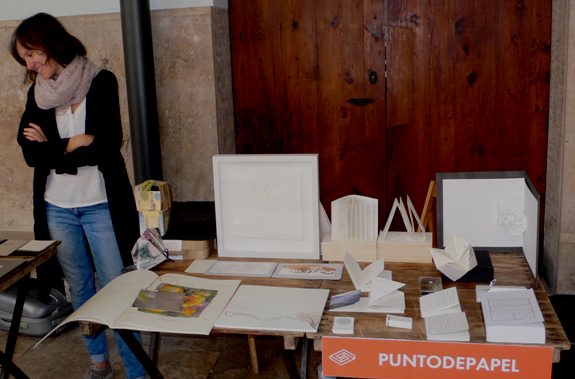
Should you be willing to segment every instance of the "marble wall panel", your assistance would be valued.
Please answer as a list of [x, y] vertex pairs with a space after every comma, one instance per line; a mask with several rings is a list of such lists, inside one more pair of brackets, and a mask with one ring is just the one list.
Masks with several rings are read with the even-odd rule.
[[575, 25], [575, 7], [569, 2], [554, 0], [553, 5], [551, 76], [547, 173], [547, 191], [545, 201], [545, 209], [542, 274], [549, 287], [551, 293], [575, 294], [575, 164], [575, 146], [573, 142], [575, 138], [575, 29], [570, 26]]
[[[151, 16], [161, 145], [164, 178], [173, 186], [175, 201], [213, 200], [213, 184], [211, 158], [213, 154], [233, 152], [234, 141], [231, 90], [231, 75], [227, 11], [219, 8], [201, 7], [170, 10], [153, 11]], [[13, 60], [7, 48], [12, 32], [19, 22], [15, 21], [0, 22], [0, 76], [0, 163], [0, 215], [0, 230], [31, 231], [33, 226], [31, 203], [32, 193], [32, 170], [26, 165], [16, 142], [16, 134], [20, 116], [23, 110], [28, 86], [23, 84], [24, 69]], [[98, 15], [61, 17], [62, 23], [85, 43], [90, 59], [114, 72], [118, 78], [124, 134], [123, 152], [133, 184], [132, 154], [124, 66], [121, 19], [119, 14], [100, 14]], [[225, 137], [219, 133], [229, 133]]]

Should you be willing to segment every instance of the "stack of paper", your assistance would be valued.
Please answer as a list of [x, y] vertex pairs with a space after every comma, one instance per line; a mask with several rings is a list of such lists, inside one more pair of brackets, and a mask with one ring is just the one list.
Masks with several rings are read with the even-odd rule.
[[536, 298], [532, 289], [501, 291], [487, 291], [481, 295], [481, 304], [485, 323], [486, 339], [489, 342], [520, 343], [532, 343], [545, 344], [545, 331], [544, 320]]
[[420, 297], [420, 309], [421, 315], [425, 320], [427, 340], [448, 341], [470, 341], [468, 322], [465, 313], [461, 311], [461, 308], [456, 287], [451, 287], [446, 289]]

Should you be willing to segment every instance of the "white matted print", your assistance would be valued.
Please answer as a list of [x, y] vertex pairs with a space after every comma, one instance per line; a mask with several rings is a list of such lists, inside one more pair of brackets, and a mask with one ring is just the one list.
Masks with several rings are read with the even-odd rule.
[[253, 154], [239, 155], [217, 155], [213, 157], [214, 183], [218, 252], [218, 256], [229, 257], [320, 259], [318, 154], [287, 154], [269, 155]]
[[343, 264], [339, 263], [279, 263], [272, 277], [281, 278], [311, 279], [328, 280], [340, 280], [342, 275], [343, 268]]

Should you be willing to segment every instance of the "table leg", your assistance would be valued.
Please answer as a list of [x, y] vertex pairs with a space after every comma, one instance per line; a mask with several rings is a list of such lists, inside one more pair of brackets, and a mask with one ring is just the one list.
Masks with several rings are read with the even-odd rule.
[[25, 301], [28, 293], [29, 283], [29, 277], [22, 279], [18, 286], [16, 302], [14, 307], [7, 341], [5, 351], [0, 357], [3, 364], [0, 377], [3, 379], [7, 379], [11, 372], [14, 376], [17, 372], [18, 374], [17, 378], [28, 378], [12, 361], [15, 350], [16, 342], [18, 335]]
[[259, 367], [257, 354], [255, 342], [255, 337], [251, 335], [248, 335], [248, 342], [250, 358], [251, 362], [252, 370], [254, 374], [259, 374]]
[[301, 344], [301, 352], [300, 373], [300, 379], [306, 379], [307, 377], [308, 362], [309, 354], [308, 340], [309, 339], [304, 336], [302, 339]]
[[153, 363], [156, 365], [158, 361], [158, 353], [160, 338], [160, 333], [158, 332], [151, 332], [150, 338], [149, 349], [149, 355], [151, 358]]
[[[309, 358], [309, 351], [308, 338], [304, 336], [300, 340], [296, 346], [294, 351], [284, 349], [283, 354], [284, 360], [290, 379], [307, 379], [307, 375]], [[299, 346], [301, 350], [300, 361], [300, 370], [298, 373], [295, 361], [295, 355]]]
[[2, 352], [0, 350], [0, 363], [2, 366], [2, 378], [7, 379], [10, 373], [14, 378], [19, 379], [29, 379], [29, 377], [17, 366]]
[[132, 331], [128, 330], [119, 329], [115, 331], [117, 331], [128, 346], [144, 367], [148, 373], [151, 379], [164, 379], [164, 378], [152, 360], [146, 353], [141, 344], [134, 336]]

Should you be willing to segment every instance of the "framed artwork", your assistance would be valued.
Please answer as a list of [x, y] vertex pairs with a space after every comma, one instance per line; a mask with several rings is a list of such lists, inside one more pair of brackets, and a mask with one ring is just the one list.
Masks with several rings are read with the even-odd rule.
[[318, 154], [281, 154], [275, 155], [257, 154], [237, 155], [217, 155], [213, 157], [214, 190], [216, 219], [218, 255], [224, 257], [320, 259], [319, 200]]
[[503, 171], [499, 172], [472, 172], [440, 173], [436, 174], [437, 196], [437, 247], [443, 247], [451, 234], [455, 234], [469, 242], [474, 249], [491, 250], [500, 252], [511, 251], [520, 251], [524, 253], [533, 275], [536, 276], [537, 270], [538, 241], [539, 233], [539, 195], [525, 172], [521, 171]]

